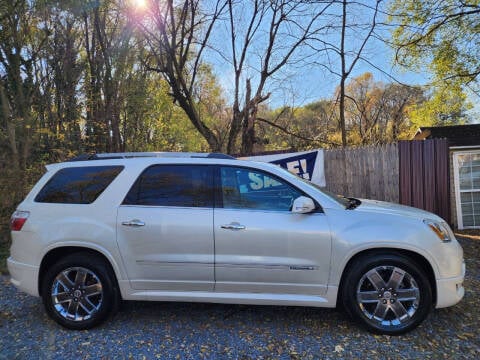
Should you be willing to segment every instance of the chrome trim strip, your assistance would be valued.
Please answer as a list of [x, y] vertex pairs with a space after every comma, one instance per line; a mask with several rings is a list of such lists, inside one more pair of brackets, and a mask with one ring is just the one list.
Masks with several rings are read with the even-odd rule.
[[217, 263], [190, 261], [166, 261], [144, 260], [136, 260], [136, 263], [140, 265], [162, 265], [167, 266], [190, 265], [203, 265], [230, 268], [258, 269], [279, 270], [319, 270], [319, 266], [307, 265], [299, 265], [277, 264], [258, 264], [252, 263], [248, 264], [242, 263]]

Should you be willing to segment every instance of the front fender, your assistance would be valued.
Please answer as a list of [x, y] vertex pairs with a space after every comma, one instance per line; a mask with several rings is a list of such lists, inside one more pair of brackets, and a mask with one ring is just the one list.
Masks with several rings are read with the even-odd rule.
[[452, 258], [460, 258], [458, 252], [461, 248], [455, 239], [450, 243], [443, 243], [421, 220], [407, 217], [388, 214], [375, 214], [350, 211], [336, 212], [336, 214], [329, 213], [329, 218], [332, 231], [332, 265], [329, 285], [338, 285], [347, 263], [356, 255], [366, 250], [379, 249], [394, 249], [411, 251], [425, 258], [430, 263], [436, 279], [454, 276], [461, 270], [461, 265], [451, 261]]

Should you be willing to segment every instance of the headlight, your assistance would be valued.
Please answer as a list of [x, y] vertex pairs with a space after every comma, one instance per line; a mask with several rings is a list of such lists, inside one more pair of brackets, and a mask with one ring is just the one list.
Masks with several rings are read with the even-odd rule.
[[451, 231], [450, 231], [449, 227], [446, 223], [442, 222], [437, 222], [433, 220], [426, 219], [422, 221], [440, 238], [438, 239], [442, 240], [444, 242], [450, 242], [452, 239]]

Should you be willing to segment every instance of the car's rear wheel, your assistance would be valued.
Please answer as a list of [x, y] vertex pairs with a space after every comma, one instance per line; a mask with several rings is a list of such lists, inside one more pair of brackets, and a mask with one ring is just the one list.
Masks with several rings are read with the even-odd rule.
[[413, 260], [402, 255], [389, 253], [366, 256], [356, 259], [349, 268], [342, 289], [342, 299], [347, 312], [356, 319], [370, 331], [381, 334], [396, 335], [404, 333], [416, 327], [426, 318], [432, 307], [432, 288], [425, 271]]
[[99, 324], [118, 308], [118, 290], [112, 272], [107, 264], [99, 257], [84, 253], [77, 253], [65, 257], [49, 268], [45, 274], [42, 284], [42, 296], [45, 308], [50, 317], [66, 328], [79, 330], [91, 328]]

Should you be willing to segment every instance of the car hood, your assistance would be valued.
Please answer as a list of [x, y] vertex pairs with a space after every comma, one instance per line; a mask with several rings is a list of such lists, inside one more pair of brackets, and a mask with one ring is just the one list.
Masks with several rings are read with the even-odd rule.
[[440, 217], [430, 212], [416, 208], [398, 204], [380, 201], [364, 199], [360, 199], [362, 203], [353, 211], [368, 212], [383, 214], [387, 214], [410, 217], [418, 219], [430, 219], [438, 221], [444, 221]]

